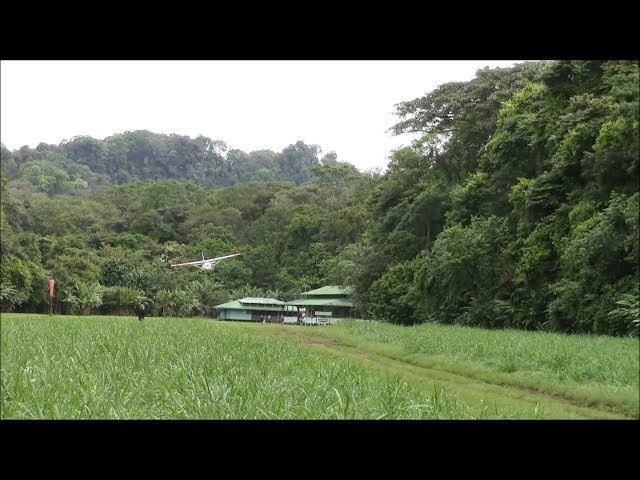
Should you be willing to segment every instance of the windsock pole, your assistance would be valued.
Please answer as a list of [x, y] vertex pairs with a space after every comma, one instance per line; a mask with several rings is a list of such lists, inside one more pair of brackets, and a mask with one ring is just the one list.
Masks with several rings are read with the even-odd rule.
[[52, 299], [54, 295], [55, 280], [50, 278], [49, 283], [49, 315], [52, 315]]

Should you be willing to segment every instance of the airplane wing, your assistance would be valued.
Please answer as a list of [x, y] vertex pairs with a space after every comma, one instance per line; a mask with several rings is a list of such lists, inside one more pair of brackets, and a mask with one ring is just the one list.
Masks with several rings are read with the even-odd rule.
[[202, 260], [191, 262], [187, 262], [175, 264], [171, 264], [171, 267], [186, 266], [199, 266], [208, 267], [205, 269], [210, 269], [214, 266], [220, 261], [224, 259], [235, 257], [240, 255], [240, 253], [230, 255], [208, 259], [204, 259], [204, 255]]
[[208, 260], [200, 260], [202, 261], [188, 262], [173, 264], [169, 265], [172, 267], [183, 266], [196, 265], [200, 265], [206, 262]]

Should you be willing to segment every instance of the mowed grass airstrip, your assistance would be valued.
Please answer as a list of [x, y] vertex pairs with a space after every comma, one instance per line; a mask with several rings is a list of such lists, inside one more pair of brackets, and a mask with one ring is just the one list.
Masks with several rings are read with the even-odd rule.
[[224, 322], [205, 319], [148, 318], [143, 323], [132, 317], [89, 317], [1, 314], [1, 419], [581, 419], [639, 419], [639, 339], [513, 331], [492, 331], [454, 326], [430, 325], [406, 327], [357, 320], [324, 327], [305, 327]]

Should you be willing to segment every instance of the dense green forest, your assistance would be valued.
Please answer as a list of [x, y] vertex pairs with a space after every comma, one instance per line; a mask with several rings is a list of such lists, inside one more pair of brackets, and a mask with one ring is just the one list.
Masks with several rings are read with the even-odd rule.
[[[361, 172], [332, 153], [320, 157], [320, 147], [299, 141], [278, 153], [267, 150], [247, 153], [228, 148], [223, 141], [137, 131], [114, 135], [103, 140], [80, 136], [63, 143], [10, 151], [1, 145], [1, 305], [3, 311], [48, 312], [47, 283], [52, 276], [59, 284], [54, 308], [60, 313], [128, 313], [141, 299], [175, 316], [214, 315], [213, 305], [248, 295], [290, 299], [305, 290], [328, 284], [352, 286], [360, 315], [400, 324], [435, 322], [487, 327], [626, 335], [638, 333], [639, 261], [639, 163], [640, 114], [639, 63], [632, 61], [550, 61], [522, 63], [511, 68], [481, 69], [472, 81], [447, 83], [422, 97], [396, 104], [397, 123], [390, 128], [396, 134], [413, 132], [417, 138], [410, 146], [391, 152], [387, 172]], [[243, 255], [221, 263], [212, 271], [168, 268], [169, 261], [238, 252]]]

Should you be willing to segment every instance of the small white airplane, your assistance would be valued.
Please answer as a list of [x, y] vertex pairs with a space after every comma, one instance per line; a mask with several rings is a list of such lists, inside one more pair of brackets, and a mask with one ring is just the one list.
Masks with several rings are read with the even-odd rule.
[[196, 266], [204, 270], [210, 270], [222, 260], [229, 258], [235, 257], [240, 255], [240, 253], [208, 259], [204, 259], [204, 254], [202, 254], [203, 259], [199, 261], [174, 264], [169, 265], [172, 267], [185, 266]]

